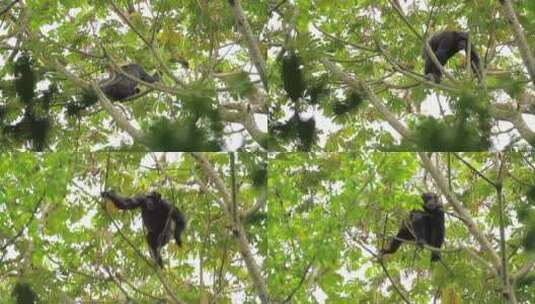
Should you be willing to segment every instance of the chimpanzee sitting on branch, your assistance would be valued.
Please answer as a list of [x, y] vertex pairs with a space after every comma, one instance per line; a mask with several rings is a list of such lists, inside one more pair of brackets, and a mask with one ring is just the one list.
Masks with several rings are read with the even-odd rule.
[[[444, 31], [433, 35], [428, 41], [428, 43], [437, 59], [442, 66], [459, 51], [463, 50], [468, 53], [468, 32], [452, 31]], [[435, 65], [434, 61], [430, 58], [429, 53], [425, 47], [423, 54], [425, 62], [425, 70], [424, 72], [426, 79], [433, 80], [438, 83], [441, 81], [442, 73], [439, 67]], [[470, 43], [470, 54], [471, 68], [481, 82], [480, 60], [476, 49], [474, 45]]]
[[[445, 235], [445, 218], [442, 204], [438, 196], [433, 193], [422, 193], [423, 203], [423, 210], [414, 210], [410, 212], [410, 221], [404, 221], [396, 237], [392, 239], [388, 246], [381, 250], [381, 254], [386, 254], [395, 253], [401, 245], [403, 241], [415, 241], [420, 244], [425, 244], [440, 249], [444, 241]], [[431, 261], [434, 262], [440, 260], [440, 253], [434, 250], [431, 254]]]

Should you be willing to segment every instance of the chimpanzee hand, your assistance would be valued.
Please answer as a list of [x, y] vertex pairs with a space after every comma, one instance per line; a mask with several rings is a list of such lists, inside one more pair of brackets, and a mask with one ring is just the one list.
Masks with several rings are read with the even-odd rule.
[[425, 239], [416, 239], [416, 245], [421, 248], [423, 248], [425, 243]]
[[109, 198], [114, 194], [113, 190], [109, 190], [111, 191], [105, 191], [101, 192], [101, 197], [105, 198]]

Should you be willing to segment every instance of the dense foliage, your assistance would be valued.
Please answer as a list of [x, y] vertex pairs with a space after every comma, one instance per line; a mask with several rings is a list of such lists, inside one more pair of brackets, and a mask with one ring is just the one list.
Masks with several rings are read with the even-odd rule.
[[[12, 292], [14, 298], [27, 293], [28, 285], [40, 303], [59, 303], [117, 301], [124, 303], [128, 299], [140, 303], [153, 303], [161, 299], [175, 303], [169, 292], [185, 303], [231, 303], [235, 298], [252, 303], [256, 295], [245, 264], [240, 253], [241, 248], [231, 227], [233, 222], [222, 206], [220, 193], [192, 155], [182, 154], [107, 153], [87, 154], [58, 153], [42, 155], [26, 153], [6, 154], [0, 157], [0, 227], [0, 297], [3, 303]], [[151, 261], [139, 212], [123, 212], [101, 198], [99, 192], [105, 189], [111, 189], [130, 196], [156, 189], [185, 214], [188, 222], [181, 249], [171, 242], [163, 250], [164, 270], [158, 273]], [[237, 204], [239, 212], [244, 214], [259, 202], [261, 207], [242, 218], [248, 244], [256, 257], [261, 258], [267, 254], [267, 242], [265, 236], [265, 193], [266, 182], [264, 155], [240, 153], [236, 161]], [[229, 167], [229, 157], [225, 154], [211, 154], [207, 159], [228, 189], [232, 189]]]
[[[287, 1], [279, 8], [277, 18], [282, 24], [283, 31], [275, 37], [284, 47], [275, 62], [280, 76], [272, 81], [274, 87], [271, 118], [275, 125], [288, 120], [296, 108], [308, 119], [315, 119], [315, 131], [283, 137], [273, 134], [276, 150], [351, 151], [358, 147], [391, 151], [481, 151], [531, 147], [535, 141], [535, 96], [532, 91], [535, 75], [529, 75], [530, 68], [535, 71], [535, 61], [527, 65], [528, 56], [520, 51], [525, 46], [520, 44], [506, 11], [499, 1], [401, 1], [391, 0], [371, 1], [354, 0], [350, 1], [295, 1], [294, 5]], [[467, 31], [481, 59], [485, 76], [481, 84], [467, 66], [464, 51], [454, 56], [445, 67], [451, 76], [445, 78], [438, 84], [424, 78], [424, 66], [423, 51], [426, 39], [435, 33], [448, 30]], [[512, 1], [532, 59], [535, 42], [533, 34], [535, 11], [532, 1]], [[407, 133], [400, 136], [399, 123], [405, 126]], [[288, 86], [288, 79], [300, 85]], [[306, 146], [302, 145], [303, 140], [314, 141]], [[289, 68], [288, 60], [299, 68]]]
[[[435, 154], [432, 161], [441, 172], [446, 192], [437, 185], [437, 176], [431, 173], [419, 154], [403, 153], [354, 153], [300, 154], [277, 154], [269, 162], [269, 213], [268, 224], [269, 254], [265, 263], [270, 270], [269, 285], [275, 299], [283, 299], [291, 295], [294, 303], [403, 303], [400, 291], [412, 303], [432, 303], [434, 299], [442, 299], [442, 303], [502, 303], [501, 282], [493, 267], [491, 253], [480, 243], [479, 236], [489, 242], [495, 254], [500, 255], [500, 212], [504, 218], [506, 258], [509, 274], [513, 280], [518, 304], [535, 302], [533, 277], [535, 221], [533, 194], [535, 159], [532, 154], [509, 154], [504, 159], [506, 171], [503, 183], [503, 210], [500, 210], [496, 189], [490, 182], [497, 183], [500, 158], [493, 154]], [[399, 226], [412, 209], [421, 209], [421, 193], [428, 191], [439, 193], [446, 207], [446, 240], [441, 253], [444, 264], [429, 262], [430, 252], [413, 244], [404, 244], [396, 254], [385, 256], [380, 264], [377, 254], [397, 232]], [[460, 219], [460, 214], [446, 197], [450, 195], [457, 197], [468, 216], [475, 224], [474, 232]], [[521, 270], [530, 265], [529, 271]]]
[[[18, 1], [0, 16], [0, 149], [15, 149], [55, 151], [86, 151], [109, 148], [148, 151], [215, 151], [240, 149], [259, 150], [267, 147], [267, 95], [258, 72], [249, 67], [259, 61], [265, 66], [266, 54], [262, 53], [253, 59], [248, 55], [251, 47], [265, 49], [266, 41], [250, 41], [243, 39], [244, 25], [237, 21], [240, 14], [247, 14], [247, 29], [258, 37], [270, 19], [270, 5], [265, 2], [247, 2], [235, 10], [228, 1], [211, 1], [173, 0], [166, 1]], [[159, 82], [137, 85], [139, 93], [120, 102], [114, 102], [115, 111], [104, 107], [92, 85], [106, 79], [108, 75], [117, 74], [121, 65], [137, 63], [150, 74], [157, 73]], [[134, 127], [140, 132], [131, 132]], [[5, 4], [0, 4], [1, 12]]]

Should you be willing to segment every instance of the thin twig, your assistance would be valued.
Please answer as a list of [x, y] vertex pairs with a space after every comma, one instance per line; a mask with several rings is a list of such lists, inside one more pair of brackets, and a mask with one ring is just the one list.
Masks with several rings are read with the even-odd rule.
[[409, 304], [411, 303], [407, 296], [401, 289], [394, 280], [390, 274], [384, 262], [380, 256], [372, 250], [370, 249], [364, 244], [361, 241], [357, 240], [360, 246], [373, 256], [379, 263], [381, 266], [385, 274], [391, 283], [393, 287], [403, 300], [405, 303]]

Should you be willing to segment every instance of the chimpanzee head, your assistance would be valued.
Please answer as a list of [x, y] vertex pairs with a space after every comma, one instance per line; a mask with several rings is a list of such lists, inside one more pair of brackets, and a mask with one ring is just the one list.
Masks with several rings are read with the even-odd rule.
[[158, 192], [154, 191], [147, 193], [145, 205], [148, 210], [155, 210], [159, 204], [159, 203], [161, 199], [161, 194]]
[[434, 193], [424, 193], [423, 192], [422, 197], [424, 204], [423, 206], [424, 210], [431, 212], [439, 210], [442, 210], [443, 206], [440, 200], [438, 195]]
[[457, 50], [466, 50], [467, 48], [468, 37], [468, 33], [466, 32], [456, 32], [457, 36], [458, 34], [459, 39], [457, 39]]

